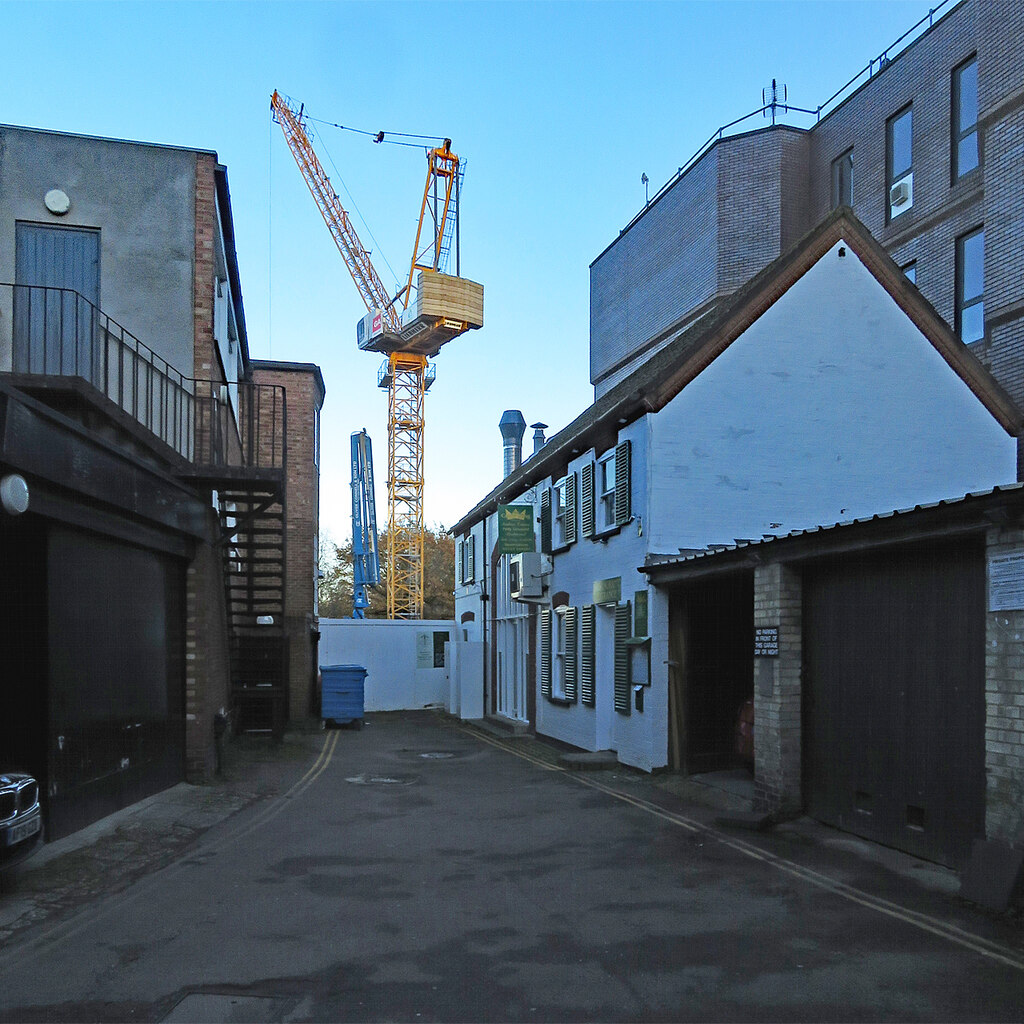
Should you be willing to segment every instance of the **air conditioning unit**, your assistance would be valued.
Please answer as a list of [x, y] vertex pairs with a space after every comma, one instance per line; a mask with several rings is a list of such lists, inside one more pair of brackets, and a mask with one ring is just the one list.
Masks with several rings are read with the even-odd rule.
[[509, 585], [510, 599], [520, 601], [541, 598], [543, 591], [543, 583], [541, 557], [540, 552], [524, 552], [510, 556]]
[[891, 187], [889, 195], [889, 202], [892, 207], [898, 207], [903, 205], [910, 201], [911, 197], [911, 180], [907, 178], [896, 183]]

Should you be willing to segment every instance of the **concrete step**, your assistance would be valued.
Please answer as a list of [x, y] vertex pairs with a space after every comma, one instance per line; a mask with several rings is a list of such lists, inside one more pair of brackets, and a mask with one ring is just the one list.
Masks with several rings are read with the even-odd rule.
[[510, 719], [500, 716], [489, 716], [483, 719], [475, 720], [472, 724], [482, 730], [502, 739], [515, 739], [526, 738], [530, 736], [530, 728], [528, 723]]
[[567, 770], [578, 771], [597, 771], [617, 768], [619, 763], [615, 752], [607, 750], [592, 752], [574, 752], [561, 755], [558, 759], [559, 765]]

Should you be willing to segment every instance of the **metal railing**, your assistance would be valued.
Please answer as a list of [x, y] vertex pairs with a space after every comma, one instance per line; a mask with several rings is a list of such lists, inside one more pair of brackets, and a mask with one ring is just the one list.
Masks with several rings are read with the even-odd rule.
[[81, 294], [73, 289], [0, 283], [0, 352], [10, 351], [9, 372], [19, 377], [74, 378], [84, 381], [152, 435], [195, 466], [284, 469], [286, 445], [286, 412], [284, 387], [247, 382], [225, 383], [187, 377]]
[[799, 107], [783, 101], [773, 100], [718, 128], [674, 174], [654, 194], [646, 199], [644, 206], [622, 230], [627, 230], [642, 216], [645, 210], [665, 193], [684, 175], [719, 141], [741, 133], [737, 127], [755, 118], [771, 116], [774, 126], [778, 112], [805, 115], [816, 123], [841, 104], [866, 81], [883, 70], [897, 57], [933, 26], [936, 15], [958, 4], [962, 0], [942, 0], [937, 5], [892, 43], [826, 100], [813, 109]]

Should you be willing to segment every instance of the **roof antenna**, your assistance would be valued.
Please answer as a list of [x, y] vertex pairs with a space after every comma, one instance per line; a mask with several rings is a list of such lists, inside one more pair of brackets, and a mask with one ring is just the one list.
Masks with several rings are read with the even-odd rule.
[[641, 181], [645, 188], [645, 206], [649, 205], [649, 178], [644, 171], [641, 176]]
[[767, 117], [770, 109], [773, 126], [776, 122], [776, 110], [780, 105], [784, 111], [788, 111], [787, 101], [788, 97], [787, 86], [773, 79], [771, 85], [762, 90], [762, 110], [763, 116]]

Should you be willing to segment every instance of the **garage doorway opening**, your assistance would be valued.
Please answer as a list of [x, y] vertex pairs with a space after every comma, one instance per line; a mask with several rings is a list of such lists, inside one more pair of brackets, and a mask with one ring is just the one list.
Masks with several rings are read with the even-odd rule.
[[669, 760], [673, 770], [689, 775], [748, 767], [747, 762], [737, 751], [736, 728], [741, 708], [753, 696], [754, 572], [742, 570], [673, 589], [670, 595], [670, 699]]

